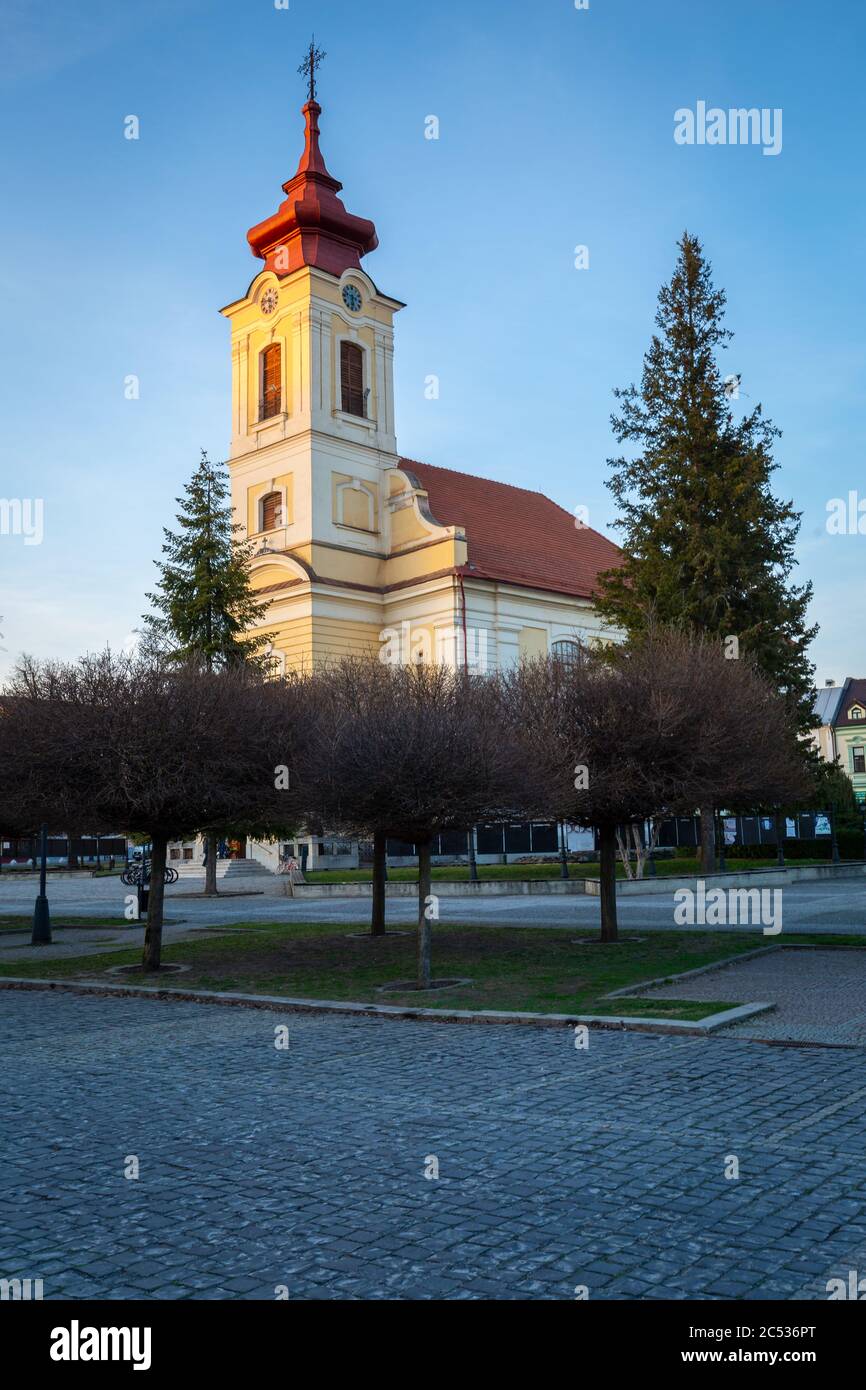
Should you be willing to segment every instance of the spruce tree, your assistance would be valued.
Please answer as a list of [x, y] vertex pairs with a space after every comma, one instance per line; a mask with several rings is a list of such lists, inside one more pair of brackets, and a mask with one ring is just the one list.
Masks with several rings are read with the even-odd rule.
[[[611, 623], [632, 636], [654, 623], [678, 624], [721, 639], [736, 638], [730, 652], [749, 652], [793, 707], [800, 729], [811, 728], [813, 671], [806, 651], [818, 628], [805, 625], [813, 586], [791, 582], [801, 514], [772, 491], [773, 447], [781, 432], [764, 416], [760, 403], [735, 417], [739, 378], [722, 372], [719, 356], [734, 335], [724, 327], [726, 294], [715, 286], [699, 239], [684, 232], [672, 280], [660, 290], [654, 333], [644, 361], [641, 385], [615, 390], [620, 409], [610, 417], [615, 438], [634, 452], [607, 460], [612, 473], [607, 485], [617, 500], [624, 555], [622, 566], [601, 576], [598, 610]], [[704, 834], [704, 867], [714, 853]]]
[[[249, 632], [262, 622], [268, 606], [257, 599], [251, 587], [248, 566], [252, 551], [251, 541], [238, 537], [243, 528], [233, 520], [228, 479], [222, 466], [211, 464], [204, 449], [200, 462], [178, 501], [178, 533], [165, 528], [162, 550], [167, 559], [155, 562], [160, 575], [155, 592], [146, 594], [156, 612], [145, 616], [143, 638], [145, 645], [167, 656], [169, 660], [198, 662], [208, 671], [249, 664], [266, 673], [270, 664], [269, 646], [273, 634]], [[219, 836], [213, 829], [206, 836], [205, 894], [217, 894], [216, 869]]]
[[253, 633], [249, 630], [262, 622], [268, 606], [257, 599], [251, 587], [248, 567], [253, 543], [238, 537], [243, 528], [233, 521], [228, 480], [223, 467], [211, 464], [203, 450], [201, 460], [178, 502], [178, 533], [164, 528], [163, 560], [155, 562], [160, 575], [155, 592], [146, 594], [156, 612], [145, 616], [144, 637], [172, 659], [199, 661], [209, 671], [240, 664], [253, 664], [265, 671], [269, 661], [267, 649], [273, 634]]

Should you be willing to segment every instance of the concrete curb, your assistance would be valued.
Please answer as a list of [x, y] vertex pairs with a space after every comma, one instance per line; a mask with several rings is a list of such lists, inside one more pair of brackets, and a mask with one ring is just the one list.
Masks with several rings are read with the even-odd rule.
[[733, 955], [715, 962], [671, 975], [660, 977], [613, 991], [603, 996], [607, 1000], [631, 995], [639, 994], [648, 989], [685, 980], [692, 977], [719, 970], [740, 962], [784, 949], [783, 945], [779, 943]]
[[144, 986], [117, 985], [4, 976], [0, 981], [0, 989], [58, 991], [89, 995], [143, 998], [305, 1013], [326, 1013], [451, 1023], [488, 1024], [520, 1024], [541, 1027], [571, 1027], [583, 1025], [607, 1030], [706, 1036], [727, 1025], [776, 1008], [774, 1004], [758, 1003], [739, 1006], [697, 1021], [679, 1021], [662, 1019], [572, 1014], [542, 1014], [526, 1012], [445, 1010], [235, 993], [222, 993]]

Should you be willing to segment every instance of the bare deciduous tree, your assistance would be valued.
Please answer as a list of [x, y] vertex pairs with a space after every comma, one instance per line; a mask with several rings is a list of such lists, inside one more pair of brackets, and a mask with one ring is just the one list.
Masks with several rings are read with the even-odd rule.
[[497, 683], [438, 665], [389, 666], [374, 658], [346, 660], [313, 677], [315, 711], [300, 760], [301, 795], [311, 814], [326, 825], [357, 835], [403, 838], [416, 844], [419, 862], [418, 945], [417, 987], [430, 987], [431, 920], [436, 909], [431, 894], [431, 841], [436, 832], [473, 825], [478, 819], [513, 817], [522, 789], [522, 744], [503, 738], [504, 724]]
[[789, 800], [803, 794], [809, 780], [788, 708], [749, 659], [726, 660], [720, 643], [675, 630], [655, 628], [630, 645], [570, 663], [551, 658], [528, 663], [501, 678], [514, 734], [527, 744], [537, 782], [526, 810], [595, 827], [599, 834], [600, 855], [601, 941], [616, 940], [616, 830], [654, 816], [693, 813], [696, 806], [707, 804], [754, 805], [766, 800]]
[[168, 841], [232, 822], [279, 825], [292, 818], [294, 789], [277, 775], [277, 764], [291, 767], [293, 747], [303, 720], [286, 717], [294, 702], [299, 709], [304, 699], [303, 682], [268, 683], [257, 671], [242, 667], [211, 673], [195, 665], [172, 667], [158, 661], [107, 652], [70, 663], [21, 662], [4, 695], [5, 718], [0, 719], [0, 748], [5, 774], [18, 789], [17, 820], [58, 821], [147, 833], [152, 845], [152, 867], [143, 960], [145, 970], [159, 970], [163, 919], [163, 883]]

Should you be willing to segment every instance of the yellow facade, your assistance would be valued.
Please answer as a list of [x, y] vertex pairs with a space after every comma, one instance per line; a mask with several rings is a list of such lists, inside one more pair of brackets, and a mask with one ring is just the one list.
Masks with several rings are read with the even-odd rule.
[[[232, 329], [232, 438], [230, 466], [234, 512], [256, 547], [251, 582], [270, 602], [265, 630], [274, 633], [275, 654], [289, 666], [308, 666], [352, 652], [380, 650], [384, 633], [411, 608], [412, 590], [427, 583], [418, 612], [431, 617], [430, 582], [434, 587], [431, 630], [456, 622], [453, 569], [466, 561], [466, 542], [458, 528], [437, 525], [423, 515], [424, 495], [401, 470], [394, 431], [393, 374], [393, 317], [402, 304], [382, 294], [364, 272], [352, 269], [339, 278], [305, 266], [286, 278], [265, 270], [254, 279], [245, 297], [223, 309]], [[353, 343], [362, 353], [366, 414], [357, 415], [342, 410], [341, 343]], [[263, 411], [263, 353], [274, 344], [280, 345], [279, 410]], [[277, 494], [277, 524], [263, 529], [262, 502]], [[348, 284], [358, 293], [360, 312], [350, 312], [342, 292]], [[407, 597], [396, 614], [388, 596], [399, 590]]]
[[[307, 103], [306, 153], [279, 213], [250, 231], [251, 243], [266, 262], [243, 296], [222, 310], [230, 325], [232, 369], [230, 471], [235, 518], [253, 542], [252, 584], [269, 603], [263, 630], [274, 634], [274, 654], [285, 667], [308, 667], [346, 654], [392, 647], [399, 632], [399, 650], [431, 649], [443, 660], [468, 662], [469, 644], [494, 666], [546, 652], [553, 641], [600, 627], [589, 600], [473, 575], [466, 535], [460, 526], [436, 520], [423, 484], [398, 455], [394, 415], [394, 320], [402, 302], [383, 294], [351, 254], [336, 253], [341, 274], [320, 267], [335, 263], [319, 243], [298, 251], [300, 230], [318, 199], [326, 227], [336, 217], [361, 254], [376, 244], [373, 224], [355, 222], [333, 198], [339, 185], [327, 175], [318, 150], [317, 107]], [[278, 265], [271, 243], [285, 231], [295, 258]], [[288, 208], [293, 196], [306, 213]]]

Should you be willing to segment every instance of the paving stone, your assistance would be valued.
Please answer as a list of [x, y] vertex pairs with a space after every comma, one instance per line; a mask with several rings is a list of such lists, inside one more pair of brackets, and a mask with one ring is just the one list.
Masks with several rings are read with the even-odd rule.
[[[291, 1299], [573, 1299], [575, 1285], [588, 1284], [591, 1298], [826, 1298], [826, 1280], [866, 1266], [866, 1112], [862, 1050], [771, 1049], [734, 1037], [695, 1039], [593, 1031], [589, 1051], [578, 1054], [557, 1031], [306, 1015], [294, 1018], [291, 1058], [274, 1053], [272, 1014], [189, 1004], [0, 991], [0, 1039], [16, 1063], [0, 1075], [0, 1108], [14, 1141], [0, 1167], [0, 1277], [44, 1277], [46, 1298], [274, 1298], [277, 1284], [287, 1284]], [[741, 1180], [724, 1179], [725, 1155], [740, 1158]], [[440, 1180], [422, 1177], [429, 1153], [440, 1159]], [[141, 1160], [139, 1180], [123, 1179], [128, 1154]]]
[[795, 1041], [866, 1045], [866, 971], [860, 951], [839, 949], [816, 950], [796, 947], [743, 961], [649, 991], [643, 997], [671, 998], [746, 1003], [762, 1002], [776, 1004], [774, 1011], [729, 1027], [726, 1031], [730, 1036]]

